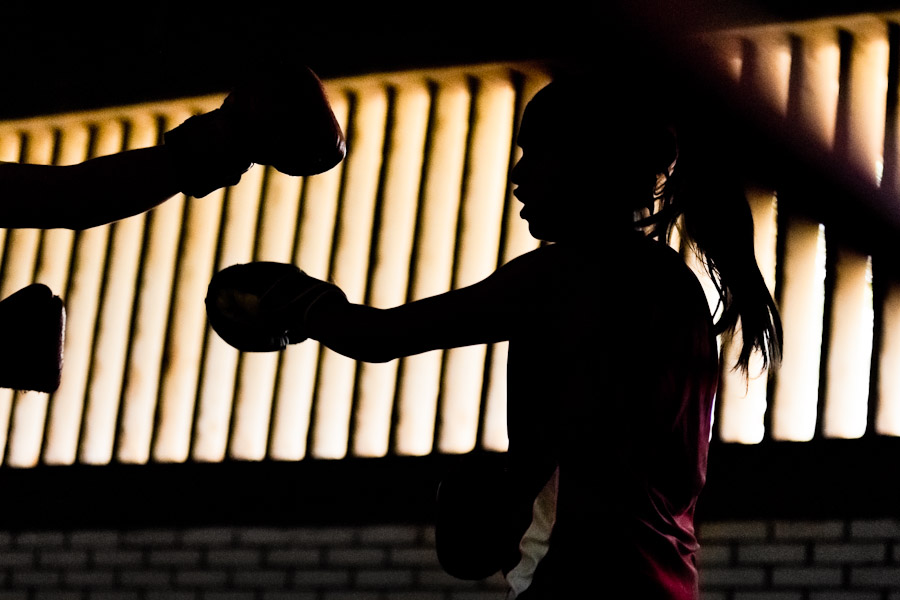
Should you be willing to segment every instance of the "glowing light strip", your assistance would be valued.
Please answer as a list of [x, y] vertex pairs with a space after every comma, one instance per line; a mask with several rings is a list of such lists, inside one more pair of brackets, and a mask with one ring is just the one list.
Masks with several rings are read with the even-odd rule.
[[[365, 302], [373, 218], [376, 204], [385, 138], [385, 128], [388, 104], [384, 88], [374, 88], [359, 94], [350, 127], [352, 150], [346, 159], [344, 188], [340, 211], [332, 275], [334, 280], [345, 292], [351, 302]], [[343, 458], [348, 451], [349, 429], [356, 376], [356, 362], [325, 349], [322, 359], [318, 391], [323, 400], [316, 404], [313, 424], [312, 453], [321, 458]]]
[[[463, 199], [456, 269], [456, 288], [471, 285], [489, 275], [497, 267], [500, 230], [507, 187], [510, 153], [509, 141], [512, 137], [516, 95], [508, 78], [488, 76], [481, 80], [474, 102], [475, 115], [469, 141], [467, 171]], [[473, 346], [451, 350], [447, 353], [444, 380], [438, 448], [442, 452], [467, 452], [475, 447], [478, 431], [486, 351], [486, 346]]]
[[[381, 308], [390, 308], [404, 303], [408, 292], [410, 264], [412, 254], [422, 170], [425, 159], [425, 145], [431, 99], [426, 82], [422, 80], [398, 88], [392, 115], [393, 125], [389, 141], [382, 201], [381, 225], [378, 232], [377, 253], [370, 258], [373, 262], [369, 296], [369, 304]], [[353, 442], [353, 454], [359, 456], [383, 456], [389, 452], [391, 422], [399, 361], [392, 361], [385, 364], [362, 364], [360, 370]]]
[[[207, 336], [203, 362], [192, 453], [193, 458], [199, 461], [219, 462], [226, 456], [231, 427], [237, 368], [240, 353], [213, 333]], [[264, 169], [255, 166], [245, 173], [237, 185], [229, 189], [225, 200], [217, 270], [236, 264], [250, 262], [253, 257], [260, 199]]]
[[[275, 394], [275, 384], [280, 356], [276, 353], [248, 353], [242, 356], [239, 372], [230, 449], [230, 454], [233, 458], [260, 460], [266, 457], [272, 404]], [[295, 242], [302, 180], [284, 175], [272, 169], [266, 169], [265, 196], [260, 207], [262, 212], [257, 240], [256, 260], [291, 263]]]
[[[13, 467], [30, 467], [36, 465], [39, 457], [47, 408], [47, 395], [36, 392], [16, 392], [13, 399], [7, 462]], [[19, 230], [11, 240], [15, 243], [11, 250], [5, 270], [21, 269], [21, 278], [28, 280], [16, 289], [23, 287], [33, 280], [38, 280], [39, 273], [31, 270], [37, 268], [37, 259], [43, 250], [49, 250], [40, 231], [34, 230]], [[40, 129], [29, 135], [26, 147], [28, 161], [40, 164], [49, 164], [53, 161], [54, 147], [54, 132], [47, 129]], [[44, 282], [55, 285], [55, 289], [60, 289], [61, 282], [52, 279], [65, 279], [58, 269], [52, 269], [62, 276], [47, 278], [47, 259], [42, 261], [44, 268]]]
[[[418, 299], [448, 291], [452, 282], [452, 268], [458, 212], [461, 195], [464, 161], [464, 151], [469, 124], [470, 96], [468, 87], [462, 78], [441, 81], [435, 98], [434, 121], [428, 162], [423, 183], [423, 203], [421, 208], [419, 237], [416, 243], [416, 261], [413, 267], [411, 290], [412, 299]], [[442, 352], [430, 352], [402, 360], [396, 431], [396, 452], [406, 455], [422, 455], [432, 451], [441, 372]]]
[[[316, 393], [317, 372], [321, 348], [317, 342], [307, 341], [302, 344], [290, 346], [283, 353], [275, 399], [270, 448], [270, 457], [281, 460], [298, 460], [306, 456], [312, 410]], [[304, 186], [297, 246], [293, 261], [312, 276], [328, 280], [333, 241], [334, 226], [339, 202], [341, 180], [344, 169], [343, 163], [334, 169], [308, 179]], [[344, 92], [333, 88], [329, 97], [337, 120], [346, 132], [349, 119], [349, 104]]]
[[[209, 280], [214, 270], [215, 255], [223, 211], [224, 191], [220, 190], [200, 199], [187, 198], [180, 251], [177, 257], [172, 303], [161, 375], [158, 411], [158, 423], [152, 448], [153, 459], [162, 462], [183, 462], [189, 457], [191, 445], [201, 360], [208, 325], [203, 301]], [[168, 128], [181, 122], [192, 113], [185, 107], [170, 112], [167, 122]], [[218, 105], [210, 102], [209, 108]], [[197, 111], [208, 107], [200, 106]]]
[[[763, 369], [760, 355], [757, 351], [752, 355], [748, 377], [733, 369], [740, 352], [740, 331], [736, 337], [724, 342], [722, 359], [723, 365], [718, 400], [721, 404], [719, 429], [722, 440], [743, 443], [760, 443], [766, 430], [764, 425], [767, 401], [768, 370]], [[747, 194], [754, 220], [755, 249], [757, 262], [771, 292], [774, 292], [776, 235], [777, 229], [774, 197], [770, 191], [750, 190]]]

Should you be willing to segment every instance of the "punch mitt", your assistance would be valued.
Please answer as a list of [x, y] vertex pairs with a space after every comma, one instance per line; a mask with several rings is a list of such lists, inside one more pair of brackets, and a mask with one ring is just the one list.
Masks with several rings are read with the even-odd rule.
[[0, 330], [5, 338], [0, 346], [0, 387], [18, 390], [52, 393], [59, 387], [62, 367], [65, 323], [66, 314], [62, 300], [44, 284], [32, 284], [18, 291], [0, 302]]
[[215, 274], [210, 282], [205, 302], [210, 327], [227, 343], [240, 351], [249, 352], [280, 351], [290, 344], [299, 343], [307, 339], [306, 318], [313, 306], [322, 301], [346, 301], [344, 294], [337, 286], [311, 277], [294, 265], [271, 262], [255, 262], [230, 266]]
[[283, 173], [293, 176], [310, 176], [329, 170], [342, 161], [346, 154], [345, 138], [328, 101], [322, 84], [314, 72], [304, 65], [288, 65], [277, 63], [259, 66], [243, 78], [217, 110], [191, 117], [164, 135], [165, 145], [169, 148], [177, 183], [183, 193], [196, 197], [202, 197], [217, 189], [238, 183], [241, 177], [254, 163], [268, 165]]
[[292, 176], [311, 176], [330, 170], [342, 161], [346, 154], [345, 138], [332, 110], [322, 83], [313, 71], [304, 65], [283, 62], [263, 65], [246, 75], [225, 100], [222, 109], [235, 129], [239, 143], [253, 163], [268, 165], [285, 174]]

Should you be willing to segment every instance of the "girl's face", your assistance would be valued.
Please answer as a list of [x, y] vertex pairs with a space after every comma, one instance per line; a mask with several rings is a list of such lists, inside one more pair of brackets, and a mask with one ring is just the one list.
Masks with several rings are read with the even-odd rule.
[[658, 173], [665, 172], [674, 156], [674, 146], [666, 148], [666, 139], [643, 124], [644, 116], [622, 108], [602, 115], [587, 113], [594, 108], [590, 99], [567, 97], [545, 87], [526, 108], [517, 139], [523, 155], [511, 171], [510, 181], [516, 186], [513, 193], [523, 206], [520, 215], [528, 224], [531, 235], [543, 241], [591, 241], [605, 234], [632, 231], [634, 210], [652, 199]]
[[590, 189], [600, 165], [589, 165], [585, 158], [585, 148], [577, 146], [572, 132], [561, 132], [554, 127], [556, 119], [549, 112], [546, 106], [532, 103], [526, 107], [517, 140], [523, 155], [512, 169], [510, 180], [516, 187], [513, 193], [523, 205], [520, 215], [528, 224], [530, 233], [537, 239], [556, 242], [578, 235], [584, 230], [585, 220], [592, 220], [598, 216], [588, 214], [593, 203], [589, 200], [598, 195]]

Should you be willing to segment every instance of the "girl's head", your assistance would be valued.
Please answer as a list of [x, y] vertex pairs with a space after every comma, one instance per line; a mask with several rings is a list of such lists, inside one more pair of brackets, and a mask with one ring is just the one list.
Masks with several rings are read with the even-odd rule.
[[[718, 290], [723, 311], [717, 323], [719, 332], [740, 332], [743, 348], [737, 365], [746, 372], [752, 350], [761, 350], [764, 362], [778, 359], [781, 348], [781, 326], [777, 309], [755, 261], [752, 217], [744, 195], [738, 167], [732, 161], [717, 126], [698, 107], [672, 106], [655, 79], [640, 77], [643, 72], [613, 75], [607, 72], [588, 78], [560, 78], [539, 91], [526, 107], [517, 142], [524, 153], [510, 175], [516, 197], [524, 204], [521, 213], [534, 237], [546, 241], [596, 244], [605, 240], [617, 241], [635, 229], [664, 240], [678, 217], [683, 216], [682, 239], [695, 246]], [[677, 146], [671, 123], [677, 120], [680, 127]]]
[[558, 79], [538, 92], [526, 107], [517, 141], [522, 150], [522, 157], [512, 170], [511, 181], [517, 186], [513, 194], [524, 204], [520, 215], [528, 222], [532, 236], [545, 241], [579, 241], [607, 234], [631, 231], [634, 227], [634, 214], [653, 205], [661, 190], [660, 183], [670, 172], [676, 153], [674, 136], [663, 119], [652, 108], [649, 97], [637, 93], [634, 87], [611, 86], [615, 91], [596, 86], [596, 82], [571, 77]]

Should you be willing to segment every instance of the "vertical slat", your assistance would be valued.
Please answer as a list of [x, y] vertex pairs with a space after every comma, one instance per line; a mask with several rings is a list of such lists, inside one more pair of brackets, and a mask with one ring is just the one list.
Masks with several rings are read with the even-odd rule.
[[[220, 462], [226, 454], [231, 426], [239, 352], [230, 346], [215, 334], [209, 334], [206, 339], [198, 411], [195, 425], [192, 456], [196, 461]], [[217, 270], [236, 264], [252, 261], [256, 237], [262, 179], [264, 168], [257, 166], [246, 172], [236, 186], [228, 189], [224, 213]]]
[[[39, 458], [47, 407], [47, 395], [42, 393], [17, 391], [14, 395], [10, 428], [10, 437], [7, 449], [7, 464], [16, 467], [30, 467], [35, 465]], [[13, 269], [19, 270], [23, 283], [18, 289], [38, 279], [37, 260], [44, 238], [38, 230], [27, 229], [11, 231], [11, 241], [18, 242], [11, 250], [9, 260], [21, 261], [21, 264], [6, 265], [7, 272]], [[50, 164], [53, 158], [55, 142], [55, 132], [49, 129], [35, 129], [30, 134], [26, 148], [27, 156], [23, 157], [23, 162], [42, 164]], [[60, 282], [50, 282], [58, 285], [54, 289], [58, 294]]]
[[899, 436], [900, 432], [900, 371], [897, 367], [900, 363], [900, 282], [890, 281], [882, 305], [882, 339], [879, 358], [878, 405], [875, 423], [875, 429], [878, 434]]
[[[718, 400], [721, 404], [720, 415], [720, 431], [723, 439], [743, 443], [759, 443], [765, 433], [764, 425], [767, 400], [768, 369], [763, 369], [759, 352], [753, 352], [747, 376], [734, 368], [741, 350], [741, 339], [739, 334], [723, 344], [723, 369]], [[776, 236], [777, 229], [774, 197], [771, 192], [753, 189], [746, 192], [754, 220], [754, 242], [756, 259], [770, 292], [774, 293]]]
[[886, 100], [889, 51], [886, 26], [881, 20], [867, 19], [852, 27], [852, 46], [849, 64], [849, 73], [846, 79], [849, 88], [846, 95], [846, 133], [836, 149], [872, 183], [876, 186], [881, 175], [885, 130]]
[[[454, 287], [471, 285], [489, 275], [497, 265], [510, 156], [509, 147], [514, 120], [515, 90], [506, 74], [487, 73], [480, 78], [475, 101], [475, 114], [472, 126], [460, 228]], [[449, 350], [446, 359], [438, 447], [441, 452], [467, 452], [474, 448], [478, 432], [486, 352], [484, 345]]]
[[782, 268], [782, 290], [779, 301], [779, 308], [784, 327], [784, 346], [782, 363], [773, 393], [772, 437], [779, 440], [802, 441], [812, 439], [816, 428], [823, 321], [825, 265], [824, 231], [816, 221], [797, 217], [789, 217], [785, 229], [784, 252]]
[[[153, 443], [153, 459], [162, 462], [184, 462], [189, 456], [204, 341], [204, 335], [208, 328], [204, 303], [208, 283], [213, 273], [224, 202], [225, 190], [217, 190], [202, 198], [187, 198], [175, 273], [172, 309], [168, 324], [160, 386], [157, 429]], [[167, 115], [167, 122], [174, 125], [186, 119], [191, 113], [185, 106]], [[196, 106], [197, 112], [214, 108], [215, 104]]]
[[[9, 424], [12, 412], [13, 391], [5, 388], [0, 388], [0, 461], [5, 461], [9, 430]], [[17, 162], [21, 160], [22, 144], [22, 135], [16, 128], [4, 130], [0, 136], [0, 160], [7, 162]], [[0, 248], [2, 252], [0, 256], [5, 262], [6, 256], [6, 248], [8, 241], [8, 229], [0, 229]], [[3, 279], [0, 283], [0, 301], [16, 290], [10, 290], [10, 286], [5, 284], [6, 275], [4, 268]]]
[[133, 326], [125, 379], [116, 455], [119, 462], [142, 464], [148, 462], [150, 456], [165, 341], [172, 298], [173, 281], [184, 208], [184, 195], [177, 194], [147, 214], [146, 241], [139, 276]]
[[[63, 372], [59, 389], [53, 394], [48, 427], [48, 438], [44, 459], [48, 464], [70, 464], [76, 460], [81, 433], [96, 324], [98, 316], [101, 285], [105, 264], [107, 245], [111, 227], [107, 225], [92, 228], [78, 233], [75, 240], [70, 278], [63, 296], [67, 313]], [[93, 147], [96, 155], [108, 155], [121, 150], [124, 132], [121, 121], [110, 120], [99, 125], [94, 134]]]
[[[508, 341], [491, 346], [489, 382], [486, 394], [482, 428], [482, 444], [485, 449], [502, 452], [508, 448], [508, 440], [506, 423], [507, 415], [507, 369]], [[538, 247], [539, 242], [531, 236], [526, 223], [519, 215], [521, 204], [511, 194], [512, 186], [507, 186], [506, 210], [504, 215], [505, 227], [505, 237], [500, 260], [501, 264]], [[527, 103], [537, 92], [549, 82], [549, 78], [544, 74], [525, 75], [517, 108], [517, 122], [521, 122], [522, 114]], [[515, 144], [512, 153], [513, 165], [521, 156], [521, 149]]]
[[[110, 235], [104, 285], [101, 293], [100, 310], [88, 385], [81, 461], [91, 464], [107, 464], [114, 453], [114, 444], [124, 376], [139, 264], [144, 237], [146, 215], [141, 214], [113, 223]], [[133, 115], [127, 148], [141, 148], [155, 145], [157, 140], [157, 124], [153, 114], [144, 113]]]
[[827, 437], [854, 438], [861, 437], [865, 432], [867, 420], [867, 403], [869, 392], [870, 361], [872, 354], [873, 317], [871, 283], [871, 262], [866, 255], [844, 248], [837, 248], [830, 332], [828, 352], [827, 380], [822, 433]]
[[795, 45], [795, 54], [792, 61], [792, 70], [795, 80], [791, 85], [792, 93], [789, 99], [789, 115], [791, 122], [796, 124], [798, 130], [809, 136], [810, 142], [819, 144], [822, 148], [831, 148], [834, 142], [839, 86], [840, 68], [840, 51], [836, 32], [833, 27], [817, 27], [809, 29], [805, 29]]
[[[58, 396], [64, 391], [62, 380], [59, 389], [51, 398], [50, 415], [46, 428], [47, 438], [44, 443], [44, 461], [53, 464], [71, 464], [75, 459], [83, 398], [72, 399]], [[54, 229], [44, 233], [41, 251], [41, 263], [38, 267], [37, 280], [48, 285], [55, 293], [61, 296], [71, 312], [68, 302], [69, 274], [74, 256], [74, 231], [63, 229]], [[86, 160], [90, 139], [90, 131], [85, 123], [70, 124], [60, 130], [56, 164], [69, 165]], [[65, 363], [66, 352], [63, 348], [63, 379], [68, 378], [70, 371]], [[36, 431], [32, 434], [40, 440], [40, 434]], [[66, 411], [59, 403], [68, 404]], [[60, 417], [73, 420], [60, 422]], [[73, 372], [72, 376], [78, 379], [78, 374]], [[65, 326], [68, 334], [68, 322]]]
[[[234, 423], [229, 452], [232, 457], [240, 459], [260, 460], [266, 457], [273, 398], [275, 393], [275, 381], [280, 355], [276, 353], [245, 353], [241, 361], [235, 405]], [[293, 258], [302, 179], [285, 175], [273, 169], [267, 169], [265, 193], [261, 206], [261, 215], [255, 260], [289, 263]]]
[[[271, 458], [279, 460], [299, 460], [305, 457], [321, 346], [316, 341], [306, 341], [283, 350], [276, 393], [269, 454]], [[313, 277], [324, 279], [328, 277], [340, 191], [340, 186], [345, 162], [324, 173], [307, 179], [304, 184], [298, 239], [294, 262]], [[327, 89], [333, 111], [343, 130], [347, 131], [349, 104], [343, 90], [330, 86]]]
[[[373, 261], [368, 303], [378, 308], [390, 308], [404, 303], [407, 297], [409, 274], [430, 106], [430, 94], [423, 80], [398, 84], [391, 113], [393, 125], [389, 137], [381, 211], [380, 227], [377, 233], [377, 253], [372, 257]], [[390, 431], [399, 360], [381, 364], [363, 363], [360, 368], [358, 396], [355, 408], [352, 455], [369, 457], [384, 456], [389, 450]]]
[[[470, 94], [464, 79], [442, 79], [438, 84], [433, 113], [431, 139], [425, 177], [418, 238], [416, 242], [416, 259], [412, 274], [411, 295], [414, 300], [446, 292], [452, 283], [452, 265], [465, 155], [465, 147], [469, 124]], [[435, 420], [440, 383], [442, 352], [429, 352], [402, 360], [398, 396], [398, 410], [395, 434], [395, 451], [402, 455], [421, 455], [429, 453], [433, 448]]]
[[[363, 302], [366, 296], [367, 278], [373, 221], [382, 162], [387, 112], [387, 94], [382, 86], [360, 89], [350, 127], [352, 150], [347, 156], [345, 170], [345, 183], [338, 221], [332, 278], [344, 291], [351, 302]], [[312, 433], [312, 454], [320, 458], [343, 458], [348, 450], [350, 415], [355, 385], [357, 362], [326, 349], [322, 357]]]
[[740, 81], [745, 85], [768, 106], [783, 115], [787, 110], [791, 60], [790, 38], [781, 28], [769, 29], [767, 28], [748, 39], [746, 45], [750, 50], [751, 57], [745, 57]]

